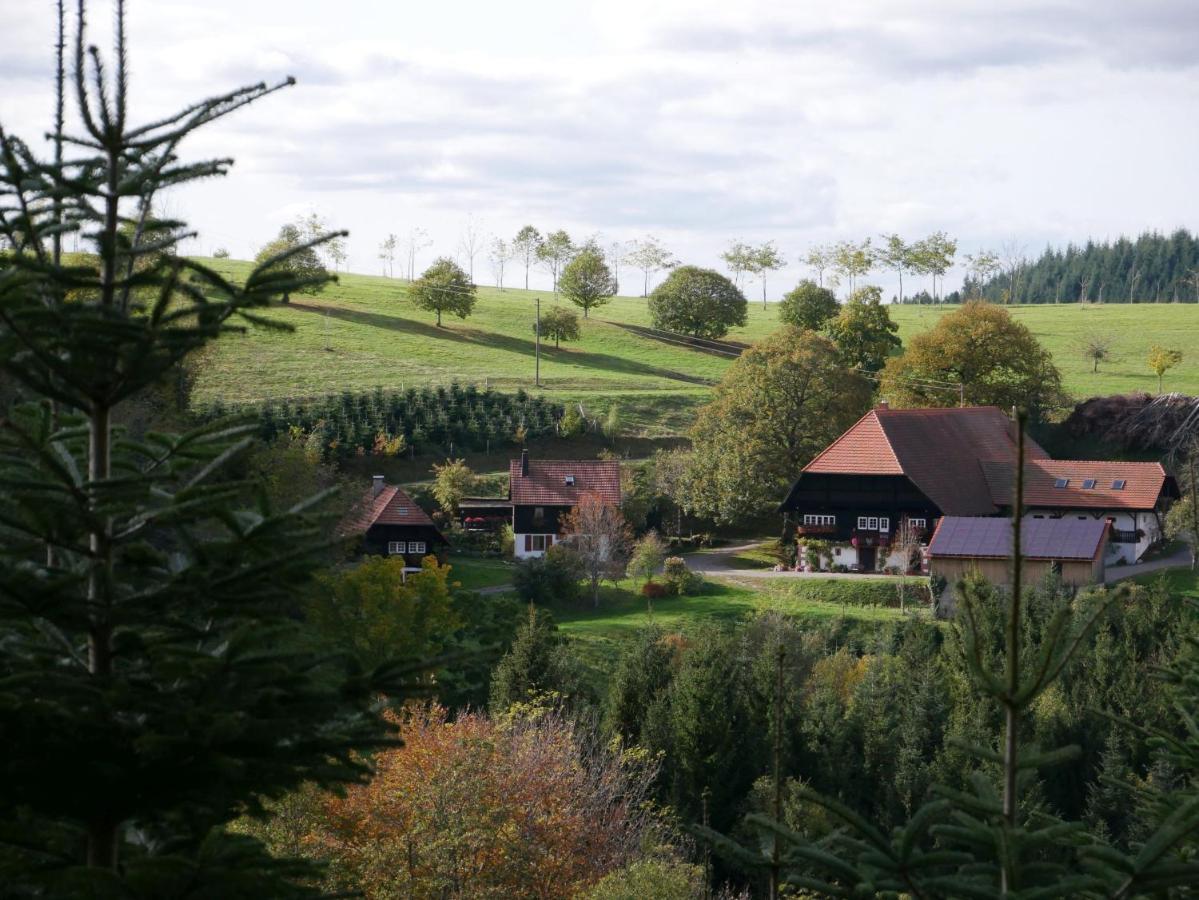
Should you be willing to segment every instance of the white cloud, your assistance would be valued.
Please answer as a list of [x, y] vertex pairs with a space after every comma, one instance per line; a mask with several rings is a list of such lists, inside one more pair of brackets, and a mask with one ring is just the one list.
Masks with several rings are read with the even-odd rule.
[[[897, 230], [915, 237], [941, 227], [961, 237], [964, 251], [1017, 236], [1028, 246], [1194, 224], [1191, 200], [1199, 185], [1190, 157], [1198, 136], [1194, 48], [1199, 38], [1199, 7], [1189, 0], [1005, 2], [839, 0], [836, 5], [619, 0], [589, 2], [399, 4], [213, 0], [153, 4], [131, 0], [129, 7], [135, 102], [146, 117], [239, 82], [297, 75], [300, 85], [197, 136], [192, 152], [235, 156], [239, 161], [227, 182], [181, 192], [171, 203], [204, 234], [203, 250], [222, 244], [242, 256], [267, 239], [291, 210], [315, 208], [350, 232], [352, 267], [374, 271], [376, 246], [387, 232], [425, 226], [436, 241], [429, 253], [453, 252], [468, 214], [506, 235], [525, 222], [624, 239], [657, 232], [686, 260], [713, 266], [728, 239], [774, 240], [793, 257], [814, 241]], [[0, 121], [17, 134], [41, 135], [50, 103], [50, 4], [30, 11], [27, 0], [0, 0], [16, 37], [0, 64]], [[110, 16], [103, 3], [90, 16], [103, 47]], [[780, 287], [802, 274], [796, 264], [770, 281]]]

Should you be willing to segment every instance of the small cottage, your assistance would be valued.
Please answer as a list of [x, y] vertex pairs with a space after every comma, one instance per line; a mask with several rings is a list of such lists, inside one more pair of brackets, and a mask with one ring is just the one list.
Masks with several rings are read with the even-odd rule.
[[342, 536], [360, 535], [362, 552], [371, 555], [402, 556], [408, 567], [419, 567], [425, 555], [433, 555], [442, 558], [448, 548], [448, 542], [431, 518], [398, 486], [385, 484], [384, 476], [375, 475], [370, 488], [339, 527], [338, 533]]

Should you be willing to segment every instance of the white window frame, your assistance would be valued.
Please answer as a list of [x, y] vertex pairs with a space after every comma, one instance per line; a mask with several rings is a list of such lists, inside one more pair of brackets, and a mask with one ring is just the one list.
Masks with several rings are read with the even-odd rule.
[[[859, 516], [857, 522], [857, 527], [859, 530], [874, 531], [878, 531], [880, 524], [880, 518], [875, 516]], [[883, 521], [887, 521], [884, 517]]]
[[403, 555], [405, 551], [406, 542], [402, 541], [389, 541], [387, 546], [388, 548], [388, 555]]
[[879, 517], [878, 522], [878, 529], [880, 533], [890, 531], [890, 522], [889, 517]]
[[546, 552], [552, 545], [552, 535], [542, 534], [531, 534], [531, 552]]
[[836, 525], [836, 516], [824, 514], [804, 514], [803, 519], [803, 525], [808, 526]]
[[914, 517], [908, 519], [909, 527], [923, 530], [927, 528], [927, 519], [923, 517]]
[[427, 546], [425, 541], [409, 541], [407, 545], [408, 550], [406, 551], [410, 554], [414, 554], [425, 555], [427, 551]]

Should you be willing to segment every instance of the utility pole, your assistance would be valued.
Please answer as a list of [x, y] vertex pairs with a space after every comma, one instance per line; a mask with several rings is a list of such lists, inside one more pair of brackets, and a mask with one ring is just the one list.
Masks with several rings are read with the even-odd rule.
[[[776, 650], [776, 686], [774, 710], [773, 761], [773, 816], [775, 823], [781, 825], [782, 815], [782, 773], [781, 769], [784, 672], [785, 646], [780, 637], [779, 644]], [[771, 857], [769, 896], [770, 900], [778, 900], [780, 888], [781, 874], [779, 837], [776, 832], [773, 837]]]
[[964, 382], [958, 384], [959, 398], [959, 404], [961, 408], [965, 408], [964, 387]]
[[540, 339], [541, 335], [540, 328], [540, 296], [536, 296], [536, 314], [535, 337], [535, 386], [540, 388]]

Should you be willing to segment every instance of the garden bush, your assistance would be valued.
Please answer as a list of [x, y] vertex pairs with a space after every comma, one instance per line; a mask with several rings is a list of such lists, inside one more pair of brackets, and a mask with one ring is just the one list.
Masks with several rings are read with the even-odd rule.
[[579, 596], [579, 583], [583, 573], [576, 555], [564, 547], [555, 546], [543, 557], [526, 559], [517, 563], [513, 577], [514, 589], [523, 600], [539, 604], [562, 603], [576, 600]]
[[682, 558], [677, 556], [665, 559], [663, 577], [665, 586], [670, 593], [681, 596], [697, 593], [702, 587], [704, 582], [702, 576], [689, 569]]
[[648, 581], [643, 583], [640, 589], [640, 594], [649, 599], [658, 599], [669, 595], [673, 593], [666, 584], [652, 581]]

